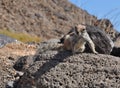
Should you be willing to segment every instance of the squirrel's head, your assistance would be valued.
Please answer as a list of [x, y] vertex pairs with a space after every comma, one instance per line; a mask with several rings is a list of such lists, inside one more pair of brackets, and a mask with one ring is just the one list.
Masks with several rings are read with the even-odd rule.
[[78, 25], [76, 25], [75, 28], [75, 30], [76, 28], [79, 33], [80, 34], [86, 32], [86, 26], [81, 24]]

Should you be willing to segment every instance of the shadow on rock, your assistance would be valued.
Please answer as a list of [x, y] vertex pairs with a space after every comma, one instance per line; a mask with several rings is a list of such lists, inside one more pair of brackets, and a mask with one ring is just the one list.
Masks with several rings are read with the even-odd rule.
[[120, 47], [114, 47], [111, 53], [111, 55], [120, 57]]
[[[54, 56], [50, 59], [45, 62], [38, 70], [38, 71], [34, 73], [36, 79], [41, 77], [41, 76], [47, 72], [49, 72], [50, 69], [53, 68], [59, 64], [59, 63], [64, 62], [65, 59], [72, 55], [72, 53], [68, 51], [63, 51], [59, 52]], [[38, 56], [36, 59], [40, 59]], [[47, 60], [47, 57], [46, 58]], [[44, 57], [44, 59], [45, 59], [45, 58]]]
[[[14, 85], [16, 86], [13, 88], [34, 88], [31, 86], [36, 86], [36, 82], [38, 82], [38, 81], [42, 76], [48, 72], [53, 68], [54, 68], [60, 63], [65, 62], [68, 57], [72, 55], [72, 53], [68, 51], [60, 51], [62, 52], [54, 51], [47, 51], [47, 52], [40, 54], [36, 54], [38, 55], [33, 56], [33, 63], [31, 66], [28, 62], [27, 64], [29, 65], [28, 69], [24, 70], [25, 74], [24, 72], [24, 76], [21, 77], [23, 78], [20, 78]], [[27, 57], [22, 57], [24, 58], [20, 58], [19, 60], [20, 61], [16, 63], [18, 64], [25, 65], [23, 66], [19, 66], [22, 67], [22, 68], [17, 69], [20, 70], [18, 69], [22, 70], [25, 66], [26, 68], [26, 64], [24, 64], [24, 60], [25, 62], [28, 61], [24, 59], [28, 59], [29, 61], [29, 58]], [[43, 88], [45, 87], [41, 85], [41, 87], [39, 88]], [[26, 85], [27, 82], [29, 85]], [[24, 79], [24, 83], [23, 81], [22, 79]], [[23, 84], [24, 86], [24, 87], [22, 86]], [[18, 66], [20, 65], [15, 65]]]

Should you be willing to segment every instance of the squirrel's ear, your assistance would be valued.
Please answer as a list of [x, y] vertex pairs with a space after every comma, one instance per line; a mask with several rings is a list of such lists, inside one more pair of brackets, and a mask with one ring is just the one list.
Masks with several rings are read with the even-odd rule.
[[64, 38], [63, 36], [58, 43], [62, 43], [63, 44], [65, 39]]
[[77, 26], [75, 26], [75, 30], [76, 34], [79, 34]]
[[77, 30], [77, 26], [75, 26], [75, 30]]

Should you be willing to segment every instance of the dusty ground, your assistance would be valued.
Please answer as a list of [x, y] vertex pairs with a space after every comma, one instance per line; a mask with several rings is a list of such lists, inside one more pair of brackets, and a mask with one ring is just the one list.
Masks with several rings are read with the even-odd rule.
[[13, 80], [16, 73], [17, 72], [13, 69], [13, 65], [18, 58], [18, 57], [23, 56], [30, 55], [34, 55], [36, 51], [36, 46], [32, 45], [29, 45], [21, 43], [10, 43], [12, 44], [7, 44], [7, 45], [1, 48], [0, 49], [0, 85], [1, 83], [0, 88], [4, 88], [6, 83], [11, 80]]

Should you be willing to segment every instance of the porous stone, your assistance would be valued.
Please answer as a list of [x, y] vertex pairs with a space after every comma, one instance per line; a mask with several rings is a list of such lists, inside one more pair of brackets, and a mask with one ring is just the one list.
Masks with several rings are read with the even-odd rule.
[[[95, 45], [95, 48], [98, 53], [105, 54], [110, 54], [114, 46], [114, 44], [112, 40], [111, 40], [109, 36], [107, 36], [107, 34], [101, 29], [97, 27], [88, 25], [87, 24], [86, 28], [89, 35], [93, 41]], [[85, 51], [89, 51], [90, 49], [89, 48]]]
[[38, 55], [36, 58], [37, 59], [27, 70], [24, 74], [18, 81], [16, 85], [16, 88], [111, 88], [111, 87], [115, 88], [119, 88], [120, 86], [120, 58], [108, 55], [98, 54], [97, 56], [96, 54], [84, 53], [72, 55], [71, 52], [61, 51], [63, 52], [54, 52], [50, 51], [53, 53], [45, 53], [44, 54], [42, 57]]

